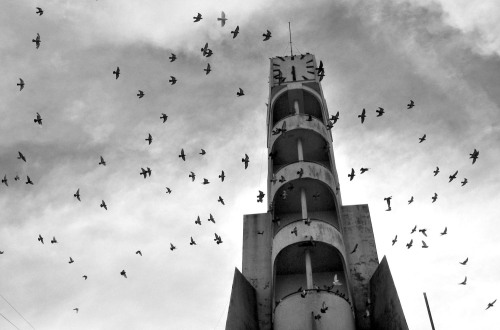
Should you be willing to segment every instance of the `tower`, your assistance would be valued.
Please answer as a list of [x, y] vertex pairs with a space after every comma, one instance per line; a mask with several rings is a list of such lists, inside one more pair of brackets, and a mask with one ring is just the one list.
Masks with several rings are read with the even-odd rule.
[[379, 265], [368, 205], [343, 206], [332, 144], [332, 126], [320, 82], [324, 73], [312, 54], [295, 55], [270, 59], [269, 97], [267, 122], [268, 166], [267, 197], [268, 213], [244, 215], [242, 273], [235, 271], [226, 328], [231, 330], [242, 329], [306, 330], [311, 329], [348, 330], [387, 329], [408, 329], [385, 257]]

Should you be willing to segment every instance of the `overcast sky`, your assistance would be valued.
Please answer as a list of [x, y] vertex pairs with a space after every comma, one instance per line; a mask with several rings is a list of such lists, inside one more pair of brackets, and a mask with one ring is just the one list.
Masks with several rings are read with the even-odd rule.
[[[430, 329], [422, 293], [427, 292], [437, 329], [492, 329], [498, 326], [499, 305], [485, 311], [487, 304], [500, 297], [500, 244], [498, 233], [500, 190], [500, 4], [495, 0], [266, 1], [84, 0], [4, 0], [0, 16], [0, 178], [7, 176], [9, 186], [0, 185], [0, 293], [37, 329], [224, 329], [234, 270], [241, 267], [243, 214], [266, 212], [266, 206], [256, 202], [256, 194], [267, 187], [266, 104], [268, 100], [269, 57], [289, 54], [288, 21], [292, 26], [293, 50], [295, 54], [310, 52], [324, 63], [326, 76], [321, 83], [330, 113], [340, 112], [340, 119], [331, 132], [344, 205], [369, 204], [379, 258], [387, 256], [410, 330]], [[0, 313], [20, 329], [32, 328], [1, 298]], [[346, 174], [362, 166], [371, 170], [349, 182]], [[199, 50], [207, 41], [214, 54], [206, 59]], [[428, 237], [409, 233], [414, 226], [427, 229]], [[146, 179], [139, 175], [141, 167], [151, 167], [152, 175]], [[224, 9], [228, 20], [223, 28], [216, 19]], [[476, 148], [481, 153], [474, 166], [468, 156]], [[0, 317], [0, 329], [16, 329], [5, 319]], [[391, 212], [386, 212], [384, 197], [393, 196]], [[365, 107], [368, 115], [362, 126], [357, 116]], [[245, 153], [251, 158], [246, 171], [241, 160]], [[42, 40], [39, 50], [32, 41], [38, 32]], [[378, 106], [386, 109], [385, 116], [375, 118]], [[234, 40], [230, 33], [238, 24], [241, 32]], [[43, 126], [33, 123], [38, 111], [43, 119]], [[267, 29], [273, 33], [270, 41], [261, 41]], [[222, 236], [223, 244], [214, 244], [214, 232]], [[457, 180], [448, 184], [448, 176], [458, 170]], [[410, 98], [417, 104], [411, 111], [405, 108]], [[204, 16], [197, 24], [191, 18], [199, 12]], [[217, 178], [222, 169], [227, 176], [223, 183]], [[122, 73], [118, 79], [112, 74], [118, 65]], [[183, 148], [186, 154], [186, 162], [177, 157]], [[19, 92], [19, 77], [25, 81], [25, 88]], [[72, 196], [80, 188], [81, 203]], [[166, 124], [159, 118], [163, 112], [169, 116]], [[404, 245], [414, 238], [414, 246], [408, 250]], [[197, 174], [194, 183], [188, 176], [191, 170]], [[427, 140], [419, 145], [418, 138], [426, 133]], [[42, 16], [36, 15], [36, 6], [45, 10]], [[178, 56], [174, 63], [168, 61], [172, 52]], [[145, 140], [150, 133], [154, 139], [150, 146]], [[16, 159], [20, 150], [28, 161]], [[145, 91], [142, 100], [136, 96], [139, 89]], [[449, 235], [440, 237], [440, 233], [447, 226]], [[40, 233], [45, 239], [45, 245], [36, 240]], [[435, 204], [430, 201], [435, 192], [439, 196]], [[97, 165], [103, 155], [107, 166]], [[246, 95], [235, 96], [240, 86]], [[217, 202], [219, 195], [226, 201], [224, 206]], [[192, 235], [198, 246], [188, 245]], [[25, 184], [28, 174], [35, 185]], [[98, 207], [103, 199], [109, 210]], [[213, 71], [205, 76], [207, 62]], [[170, 75], [179, 81], [170, 86]], [[217, 223], [206, 221], [211, 213]], [[430, 248], [421, 249], [422, 238]], [[432, 176], [437, 165], [442, 173]], [[467, 266], [458, 264], [468, 256]], [[200, 215], [202, 226], [193, 222]], [[467, 276], [467, 286], [458, 285]], [[399, 242], [390, 246], [395, 234]], [[54, 235], [59, 243], [49, 244]], [[170, 252], [170, 242], [178, 248]], [[128, 279], [119, 275], [125, 269]], [[211, 184], [200, 184], [205, 177]]]

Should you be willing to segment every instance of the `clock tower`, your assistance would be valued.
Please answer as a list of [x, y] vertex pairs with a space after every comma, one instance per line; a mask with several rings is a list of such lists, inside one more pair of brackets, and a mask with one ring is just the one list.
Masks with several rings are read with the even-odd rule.
[[320, 82], [324, 74], [322, 67], [318, 67], [314, 55], [308, 54], [277, 57], [270, 59], [269, 99], [267, 113], [268, 178], [267, 183], [268, 213], [244, 215], [242, 272], [235, 270], [231, 298], [226, 325], [227, 330], [250, 329], [273, 330], [331, 330], [408, 329], [385, 257], [379, 265], [368, 205], [343, 205], [332, 143], [332, 126]]

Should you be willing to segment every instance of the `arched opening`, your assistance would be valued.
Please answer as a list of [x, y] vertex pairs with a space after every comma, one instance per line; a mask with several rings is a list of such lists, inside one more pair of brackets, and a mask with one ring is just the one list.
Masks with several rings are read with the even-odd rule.
[[322, 108], [318, 99], [311, 93], [303, 89], [292, 89], [286, 91], [279, 96], [273, 105], [273, 111], [272, 126], [285, 117], [296, 114], [301, 114], [310, 115], [318, 119], [323, 122]]

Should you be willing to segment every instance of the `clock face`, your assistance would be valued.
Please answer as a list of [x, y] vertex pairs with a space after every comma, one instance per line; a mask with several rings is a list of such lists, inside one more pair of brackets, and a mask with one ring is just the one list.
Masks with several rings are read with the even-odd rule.
[[313, 55], [309, 54], [301, 55], [282, 57], [277, 57], [272, 59], [272, 68], [273, 84], [276, 85], [292, 82], [315, 80], [316, 74], [314, 59]]

